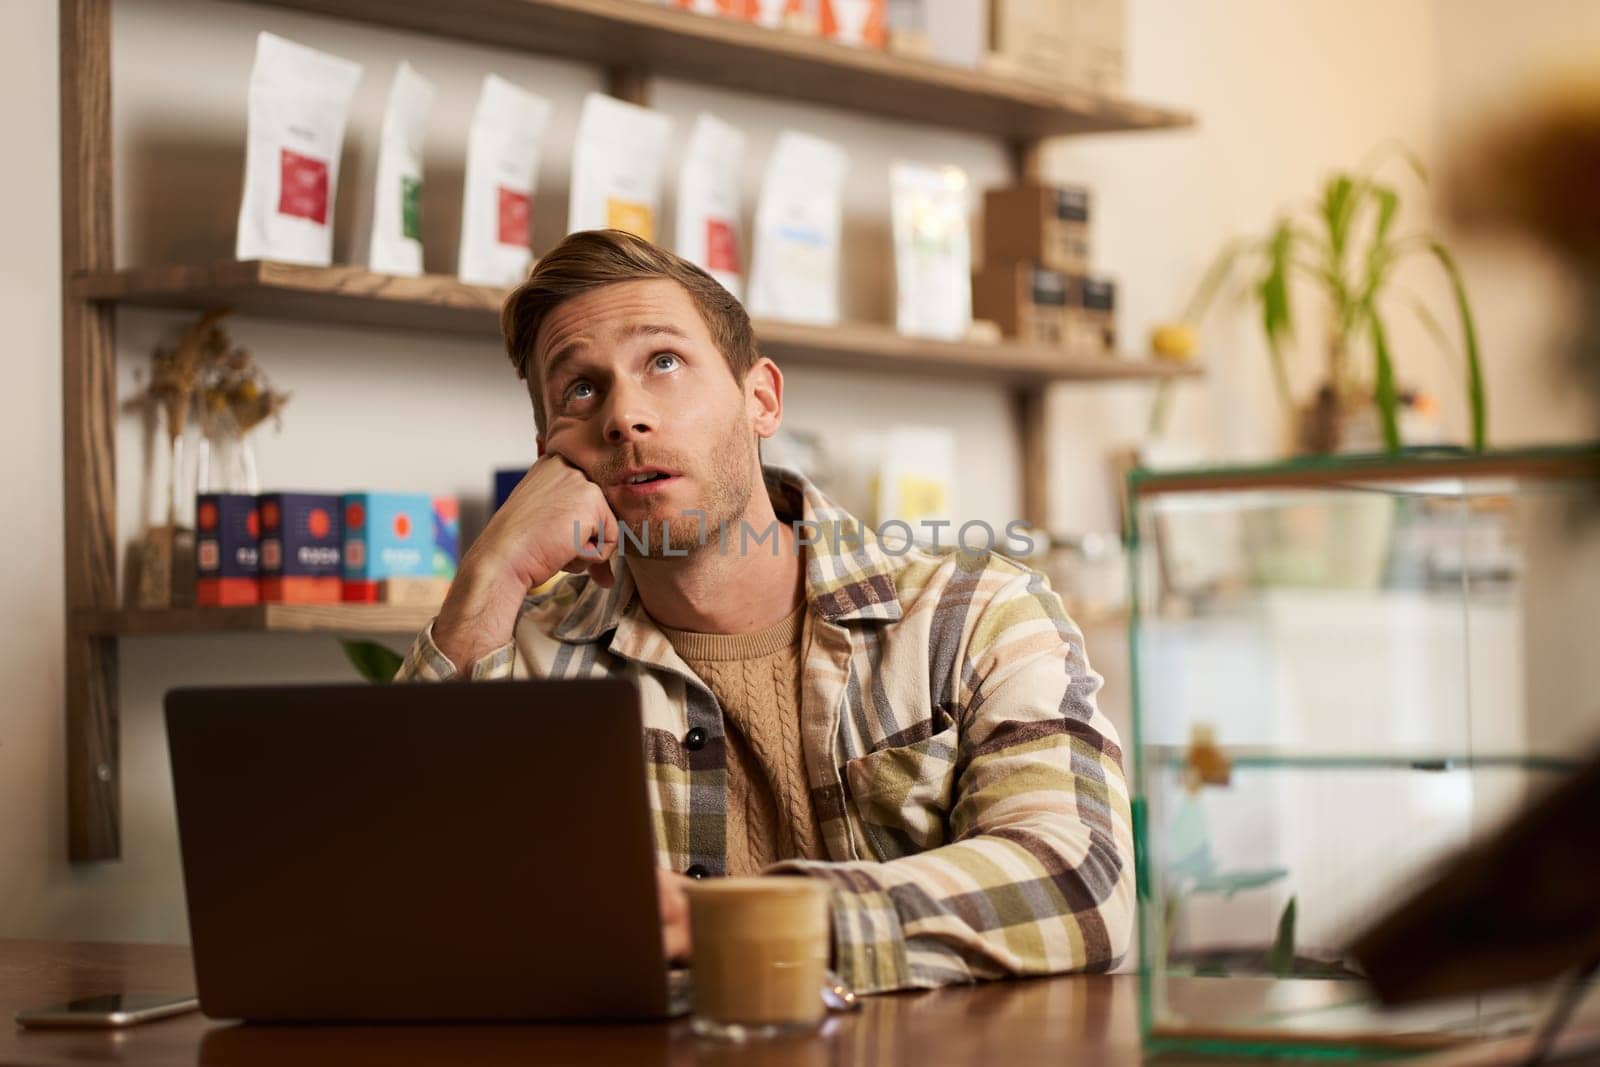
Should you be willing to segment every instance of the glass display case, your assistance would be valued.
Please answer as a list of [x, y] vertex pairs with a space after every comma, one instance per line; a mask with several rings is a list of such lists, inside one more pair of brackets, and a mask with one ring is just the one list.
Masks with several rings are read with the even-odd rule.
[[1406, 1011], [1380, 1010], [1346, 949], [1364, 927], [1419, 887], [1427, 872], [1579, 765], [1600, 741], [1600, 446], [1483, 454], [1445, 452], [1306, 460], [1259, 468], [1131, 472], [1128, 481], [1134, 716], [1132, 751], [1140, 896], [1141, 1013], [1147, 1047], [1246, 1053], [1383, 1054], [1527, 1028], [1538, 1019], [1547, 991], [1534, 990]]

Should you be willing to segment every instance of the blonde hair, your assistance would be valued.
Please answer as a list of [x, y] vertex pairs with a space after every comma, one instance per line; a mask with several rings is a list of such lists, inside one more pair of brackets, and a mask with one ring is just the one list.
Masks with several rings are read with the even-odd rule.
[[696, 265], [635, 235], [615, 229], [574, 232], [538, 261], [525, 281], [510, 296], [502, 307], [501, 322], [507, 353], [519, 377], [527, 382], [540, 434], [546, 429], [543, 399], [534, 350], [539, 327], [550, 312], [570, 298], [606, 285], [635, 280], [670, 279], [685, 288], [737, 382], [742, 383], [758, 357], [752, 324], [742, 305], [727, 289]]

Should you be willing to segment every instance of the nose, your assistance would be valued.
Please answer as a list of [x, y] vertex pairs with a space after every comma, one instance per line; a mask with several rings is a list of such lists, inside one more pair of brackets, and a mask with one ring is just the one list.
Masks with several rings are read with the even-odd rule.
[[633, 382], [619, 381], [613, 387], [609, 400], [604, 427], [604, 435], [608, 444], [620, 445], [652, 433], [658, 424], [658, 415], [646, 391]]

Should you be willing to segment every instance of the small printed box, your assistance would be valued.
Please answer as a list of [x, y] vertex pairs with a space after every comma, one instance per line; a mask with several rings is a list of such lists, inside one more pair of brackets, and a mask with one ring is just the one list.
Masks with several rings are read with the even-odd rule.
[[1065, 274], [1026, 263], [987, 266], [973, 277], [973, 313], [975, 318], [995, 322], [1005, 336], [1027, 343], [1062, 345], [1067, 342], [1068, 308], [1072, 285]]
[[1090, 199], [1087, 188], [1073, 185], [1030, 184], [986, 190], [984, 198], [984, 259], [987, 264], [999, 265], [1014, 262], [1030, 262], [1071, 275], [1081, 275], [1090, 271], [1089, 217]]
[[494, 486], [493, 507], [491, 514], [502, 506], [521, 481], [527, 474], [529, 468], [511, 468], [507, 469], [497, 469], [494, 473]]
[[431, 573], [433, 577], [449, 580], [455, 576], [460, 550], [460, 526], [458, 501], [452, 496], [439, 496], [432, 499], [434, 541], [431, 563]]
[[246, 494], [207, 494], [198, 495], [196, 505], [196, 601], [203, 606], [255, 605], [260, 599], [259, 570], [259, 521], [256, 497]]
[[1116, 295], [1115, 282], [1105, 278], [1084, 278], [1078, 288], [1078, 305], [1084, 327], [1082, 342], [1085, 347], [1110, 352], [1115, 350], [1117, 341], [1115, 309]]
[[341, 600], [340, 501], [337, 495], [277, 492], [258, 497], [261, 528], [261, 595], [264, 602], [295, 603], [336, 603]]
[[389, 578], [378, 582], [378, 601], [385, 604], [405, 606], [436, 606], [442, 603], [448, 593], [451, 583], [451, 579], [438, 577], [421, 578]]
[[427, 494], [367, 492], [347, 494], [343, 499], [344, 538], [342, 600], [352, 602], [379, 603], [381, 581], [392, 578], [434, 577], [435, 522], [433, 501]]

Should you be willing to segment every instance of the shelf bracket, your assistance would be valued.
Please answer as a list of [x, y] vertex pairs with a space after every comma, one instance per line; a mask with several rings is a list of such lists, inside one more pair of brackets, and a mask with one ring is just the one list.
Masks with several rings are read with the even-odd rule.
[[650, 106], [650, 85], [648, 73], [641, 68], [621, 66], [606, 69], [606, 93], [617, 99], [640, 106]]
[[[1013, 421], [1017, 432], [1022, 517], [1032, 526], [1048, 531], [1050, 523], [1050, 484], [1048, 463], [1049, 421], [1047, 416], [1048, 384], [1017, 387], [1012, 394]], [[1044, 139], [1014, 141], [1009, 144], [1014, 181], [1021, 183], [1042, 181]]]

